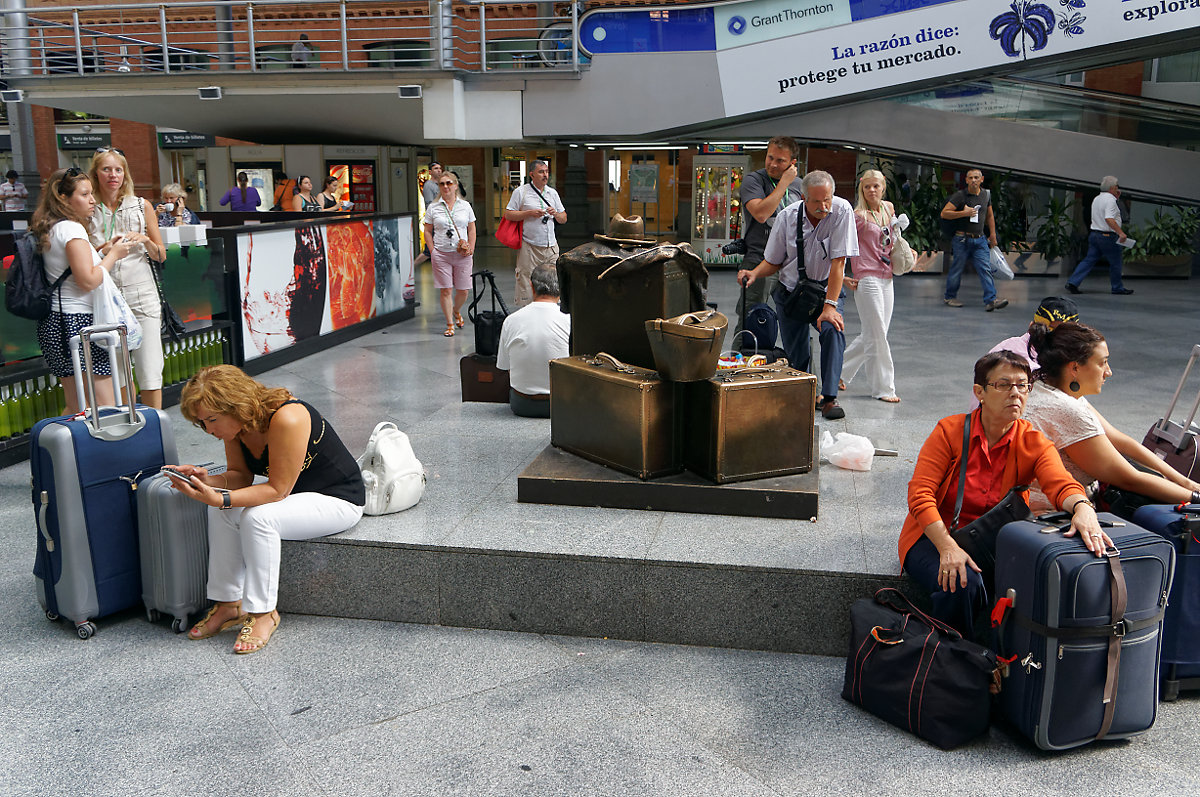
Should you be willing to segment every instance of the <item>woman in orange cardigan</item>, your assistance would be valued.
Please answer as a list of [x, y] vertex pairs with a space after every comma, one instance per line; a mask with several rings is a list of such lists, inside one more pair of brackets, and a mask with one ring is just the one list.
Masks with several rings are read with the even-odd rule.
[[[1068, 537], [1079, 532], [1087, 548], [1100, 557], [1111, 541], [1099, 526], [1093, 504], [1087, 500], [1083, 487], [1067, 473], [1053, 444], [1021, 417], [1032, 381], [1028, 360], [1013, 352], [1001, 351], [987, 354], [975, 363], [973, 391], [981, 406], [971, 414], [971, 432], [960, 524], [964, 526], [998, 503], [1013, 486], [1038, 481], [1053, 505], [1073, 514]], [[975, 616], [987, 610], [989, 599], [978, 566], [950, 536], [949, 525], [953, 521], [965, 418], [964, 414], [943, 418], [922, 447], [908, 491], [909, 512], [899, 539], [899, 555], [905, 571], [931, 593], [933, 615], [973, 638]]]

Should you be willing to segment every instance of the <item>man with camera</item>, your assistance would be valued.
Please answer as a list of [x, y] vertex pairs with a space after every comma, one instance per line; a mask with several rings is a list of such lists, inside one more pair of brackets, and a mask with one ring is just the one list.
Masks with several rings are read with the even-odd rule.
[[843, 314], [843, 284], [846, 260], [859, 255], [858, 238], [853, 209], [847, 201], [834, 195], [835, 184], [831, 175], [824, 171], [810, 171], [802, 180], [803, 202], [793, 204], [780, 214], [769, 238], [762, 261], [751, 270], [739, 270], [738, 281], [750, 286], [778, 272], [779, 282], [772, 294], [779, 318], [781, 336], [790, 366], [808, 372], [811, 357], [809, 325], [818, 331], [821, 349], [819, 374], [822, 394], [818, 399], [818, 408], [825, 419], [842, 419], [846, 415], [836, 400], [846, 344]]
[[[761, 262], [769, 234], [780, 211], [800, 200], [800, 192], [796, 162], [800, 147], [791, 136], [775, 136], [768, 141], [764, 168], [751, 172], [743, 177], [740, 191], [743, 219], [743, 239], [729, 246], [736, 246], [744, 242], [743, 263], [751, 269]], [[773, 275], [747, 286], [744, 304], [740, 298], [737, 307], [738, 322], [736, 331], [740, 332], [744, 327], [745, 314], [752, 305], [766, 302], [779, 279]], [[758, 341], [758, 349], [774, 347], [775, 341]]]
[[559, 255], [555, 232], [555, 225], [567, 223], [567, 214], [557, 191], [548, 185], [550, 164], [540, 158], [531, 164], [529, 181], [514, 190], [503, 213], [504, 218], [514, 222], [523, 222], [521, 247], [519, 251], [516, 266], [515, 302], [518, 308], [528, 305], [534, 299], [530, 276], [535, 267], [546, 265], [553, 267]]

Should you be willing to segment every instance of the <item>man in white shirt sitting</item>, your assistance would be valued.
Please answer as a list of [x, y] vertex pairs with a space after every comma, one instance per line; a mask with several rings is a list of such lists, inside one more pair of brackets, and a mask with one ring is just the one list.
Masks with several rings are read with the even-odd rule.
[[554, 266], [538, 266], [530, 274], [533, 296], [532, 302], [505, 318], [502, 328], [497, 359], [497, 368], [510, 371], [510, 406], [515, 415], [525, 417], [550, 418], [549, 360], [569, 356], [570, 316], [560, 311], [558, 302], [560, 293], [557, 274]]

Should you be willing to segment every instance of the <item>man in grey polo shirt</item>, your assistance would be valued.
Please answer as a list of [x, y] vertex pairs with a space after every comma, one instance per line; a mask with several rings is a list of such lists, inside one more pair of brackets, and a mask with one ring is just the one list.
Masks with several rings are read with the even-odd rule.
[[764, 260], [753, 269], [739, 271], [738, 279], [748, 285], [771, 274], [779, 273], [779, 284], [773, 293], [780, 324], [780, 333], [790, 365], [808, 372], [811, 357], [809, 327], [806, 319], [791, 318], [784, 310], [787, 297], [796, 287], [801, 275], [798, 267], [797, 224], [803, 224], [804, 273], [807, 278], [825, 285], [825, 307], [812, 325], [818, 332], [821, 348], [820, 378], [822, 393], [818, 400], [820, 411], [825, 419], [836, 420], [846, 415], [836, 401], [845, 348], [842, 288], [846, 258], [859, 255], [858, 241], [852, 206], [847, 201], [834, 195], [835, 185], [832, 175], [823, 171], [810, 171], [803, 179], [801, 187], [804, 201], [787, 207], [776, 220], [765, 248]]
[[[796, 164], [800, 147], [791, 136], [775, 136], [768, 141], [764, 167], [744, 175], [740, 189], [743, 220], [743, 238], [747, 246], [743, 262], [752, 267], [761, 262], [768, 237], [780, 211], [800, 200], [800, 185]], [[744, 329], [745, 314], [749, 308], [758, 303], [766, 302], [777, 281], [773, 275], [746, 289], [744, 305], [740, 296], [737, 307], [738, 321], [735, 333]], [[776, 343], [772, 341], [758, 341], [757, 348], [770, 349]]]

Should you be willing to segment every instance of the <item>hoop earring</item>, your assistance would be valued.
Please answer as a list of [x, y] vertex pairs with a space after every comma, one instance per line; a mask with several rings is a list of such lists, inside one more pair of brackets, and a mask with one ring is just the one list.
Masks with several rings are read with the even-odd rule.
[[1069, 383], [1068, 387], [1070, 391], [1074, 392], [1078, 392], [1080, 389], [1080, 384], [1074, 380]]

